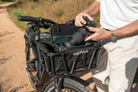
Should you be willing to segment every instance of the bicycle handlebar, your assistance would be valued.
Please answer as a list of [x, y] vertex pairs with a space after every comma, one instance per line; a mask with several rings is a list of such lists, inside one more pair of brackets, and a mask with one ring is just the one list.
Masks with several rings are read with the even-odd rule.
[[21, 21], [26, 21], [39, 22], [40, 20], [41, 19], [37, 17], [25, 16], [18, 15], [18, 20]]
[[17, 17], [19, 21], [25, 21], [38, 22], [42, 21], [43, 22], [48, 22], [53, 24], [57, 24], [55, 22], [49, 19], [41, 18], [42, 17], [37, 17], [25, 16], [18, 15], [18, 17]]

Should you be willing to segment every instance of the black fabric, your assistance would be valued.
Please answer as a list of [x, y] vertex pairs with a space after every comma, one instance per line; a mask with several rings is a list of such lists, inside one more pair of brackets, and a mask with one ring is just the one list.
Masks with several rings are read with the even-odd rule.
[[[99, 57], [97, 57], [99, 53], [100, 48], [100, 44], [96, 42], [99, 46], [94, 46], [94, 44], [83, 45], [79, 46], [71, 47], [67, 49], [67, 46], [66, 49], [63, 47], [58, 46], [51, 42], [52, 41], [41, 40], [41, 41], [37, 43], [37, 45], [40, 51], [40, 53], [43, 53], [45, 60], [48, 60], [44, 62], [46, 62], [46, 65], [48, 62], [48, 64], [52, 62], [50, 58], [51, 56], [52, 58], [54, 63], [53, 65], [55, 70], [54, 70], [56, 74], [58, 74], [62, 72], [65, 72], [65, 66], [63, 64], [64, 59], [65, 59], [66, 64], [67, 62], [67, 67], [68, 71], [71, 71], [72, 66], [74, 62], [76, 62], [75, 66], [75, 70], [77, 69], [84, 68], [84, 64], [83, 61], [85, 61], [86, 65], [87, 68], [90, 63], [90, 61], [92, 58], [93, 53], [95, 58], [92, 60], [92, 64], [91, 68], [97, 66], [97, 58]], [[56, 49], [60, 49], [61, 52], [56, 52], [55, 48]], [[51, 65], [47, 67], [52, 70], [52, 66]], [[96, 50], [95, 52], [94, 54], [94, 50]], [[63, 59], [62, 54], [64, 57]], [[62, 50], [63, 49], [65, 50]]]
[[[71, 23], [65, 23], [65, 24], [56, 24], [52, 26], [52, 27], [50, 28], [50, 35], [51, 35], [51, 38], [53, 42], [55, 42], [58, 41], [61, 42], [58, 40], [55, 41], [55, 39], [62, 39], [63, 41], [68, 40], [72, 36], [72, 34], [74, 34], [79, 28], [73, 24]], [[63, 36], [64, 36], [64, 37]], [[66, 38], [65, 38], [66, 37]], [[64, 38], [64, 39], [63, 39]]]
[[[49, 69], [48, 72], [52, 72], [53, 68], [55, 73], [56, 74], [60, 74], [61, 72], [65, 72], [66, 67], [67, 69], [67, 71], [71, 71], [72, 67], [73, 64], [76, 63], [74, 69], [74, 70], [82, 68], [84, 68], [84, 64], [88, 69], [88, 65], [89, 66], [91, 61], [92, 61], [92, 65], [91, 68], [96, 67], [97, 65], [98, 58], [100, 49], [101, 49], [101, 45], [97, 42], [91, 41], [85, 42], [81, 44], [80, 45], [67, 47], [62, 44], [65, 41], [71, 37], [78, 29], [74, 24], [67, 23], [65, 24], [57, 24], [53, 25], [50, 29], [50, 36], [52, 40], [50, 41], [46, 39], [40, 39], [39, 43], [38, 41], [37, 44], [38, 48], [40, 51], [41, 55], [43, 55], [45, 61], [46, 67], [46, 69]], [[65, 61], [67, 67], [62, 63]], [[85, 65], [84, 63], [85, 61]]]
[[50, 29], [50, 34], [53, 36], [60, 36], [67, 35], [71, 35], [78, 30], [78, 27], [73, 24], [57, 24], [53, 25]]
[[41, 39], [41, 41], [36, 43], [39, 49], [44, 52], [47, 53], [52, 52], [50, 53], [55, 53], [55, 49], [56, 47], [53, 42], [50, 41], [46, 39]]
[[[35, 41], [35, 37], [38, 33], [39, 34], [37, 30], [35, 29], [27, 29], [25, 33], [24, 37], [27, 42], [32, 43]], [[50, 33], [46, 32], [42, 32], [44, 33], [40, 33], [40, 39], [46, 39], [47, 41], [51, 41], [51, 37]]]
[[40, 39], [46, 39], [50, 41], [51, 39], [50, 33], [46, 32], [42, 32], [44, 33], [40, 33]]
[[29, 42], [30, 43], [34, 42], [35, 40], [35, 36], [37, 35], [37, 31], [36, 31], [32, 29], [27, 29], [24, 36], [25, 40]]

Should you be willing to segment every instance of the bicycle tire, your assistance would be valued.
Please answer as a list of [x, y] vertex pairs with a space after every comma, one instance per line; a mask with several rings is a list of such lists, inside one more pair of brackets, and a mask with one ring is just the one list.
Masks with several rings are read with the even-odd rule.
[[[92, 89], [87, 86], [85, 86], [85, 85], [81, 83], [76, 81], [69, 78], [65, 78], [63, 84], [61, 92], [94, 92]], [[55, 88], [54, 83], [55, 85], [54, 81], [50, 83], [47, 85], [47, 88], [46, 86], [43, 92], [55, 92]], [[64, 89], [69, 89], [67, 90]]]
[[36, 88], [35, 83], [35, 79], [34, 81], [30, 74], [29, 72], [28, 75], [31, 85], [35, 90]]
[[[41, 77], [38, 80], [36, 71], [37, 69], [32, 69], [32, 67], [29, 67], [28, 77], [29, 77], [30, 83], [32, 87], [35, 89], [41, 85], [43, 85], [44, 81], [46, 77], [46, 70], [43, 68], [43, 70], [44, 71], [42, 75], [39, 71], [39, 74]], [[38, 64], [35, 64], [36, 66], [35, 67], [37, 67]], [[36, 86], [38, 86], [36, 87]], [[35, 73], [34, 72], [35, 72]], [[34, 73], [34, 74], [33, 74]]]
[[29, 62], [30, 62], [29, 64], [27, 60], [26, 62], [27, 66], [26, 70], [27, 68], [28, 75], [30, 82], [31, 86], [35, 89], [38, 89], [36, 88], [42, 85], [43, 85], [46, 74], [46, 71], [43, 67], [42, 71], [43, 73], [40, 72], [40, 63], [38, 59], [34, 59], [36, 58], [34, 53], [32, 49], [29, 49], [28, 53], [26, 54], [28, 58], [29, 56]]

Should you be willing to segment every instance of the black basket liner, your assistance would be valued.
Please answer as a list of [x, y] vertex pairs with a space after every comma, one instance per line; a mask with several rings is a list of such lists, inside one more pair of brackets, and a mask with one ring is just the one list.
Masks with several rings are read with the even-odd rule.
[[[55, 52], [55, 48], [57, 49], [58, 48], [62, 49], [62, 47], [57, 47], [59, 46], [55, 45], [51, 42], [43, 41], [39, 41], [41, 42], [37, 43], [39, 49], [41, 54], [43, 55], [45, 62], [46, 69], [49, 74], [53, 76], [57, 76], [71, 74], [75, 72], [76, 71], [82, 70], [86, 70], [91, 69], [97, 67], [100, 55], [101, 47], [99, 43], [96, 47], [94, 44], [93, 44], [89, 46], [79, 46], [79, 48], [75, 47], [71, 47], [73, 48], [71, 49], [72, 48], [66, 49], [63, 47], [63, 49], [65, 49], [63, 52]], [[97, 45], [97, 42], [96, 43]]]

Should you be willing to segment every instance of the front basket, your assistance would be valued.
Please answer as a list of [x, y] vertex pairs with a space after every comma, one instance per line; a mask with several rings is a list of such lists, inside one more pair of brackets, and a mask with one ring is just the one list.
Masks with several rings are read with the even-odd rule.
[[[52, 50], [56, 47], [57, 49], [57, 46], [54, 47], [49, 44], [44, 42], [40, 42], [39, 44], [38, 42], [38, 45], [42, 58], [44, 58], [44, 63], [46, 64], [44, 64], [47, 71], [52, 77], [61, 77], [69, 75], [80, 72], [80, 71], [84, 71], [92, 69], [97, 67], [98, 65], [100, 55], [101, 51], [101, 45], [97, 42], [96, 42], [93, 44], [88, 45], [90, 46], [80, 46], [79, 48], [73, 47], [71, 47], [73, 48], [62, 52], [54, 52], [54, 50]], [[94, 44], [96, 43], [96, 45]], [[61, 47], [60, 48], [61, 50]], [[76, 49], [73, 49], [74, 48]]]

